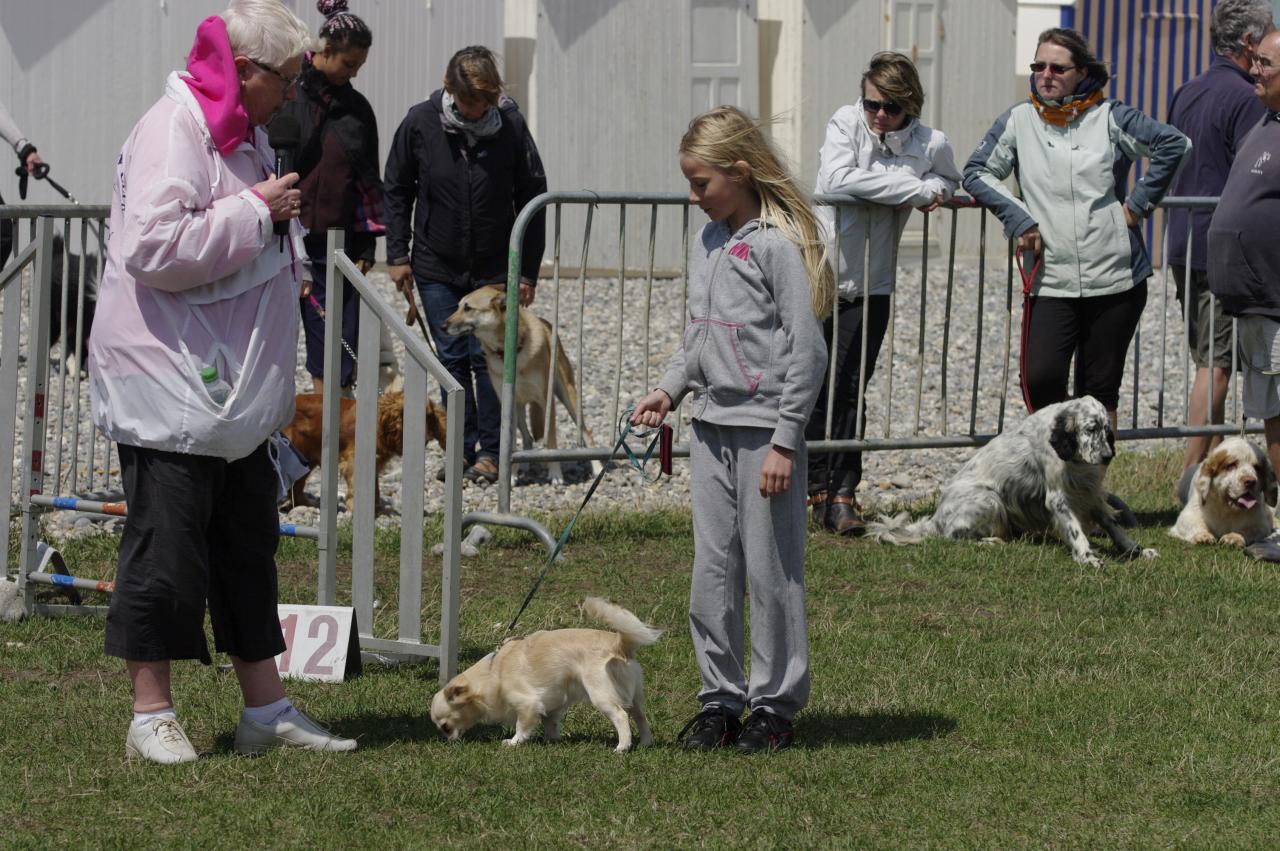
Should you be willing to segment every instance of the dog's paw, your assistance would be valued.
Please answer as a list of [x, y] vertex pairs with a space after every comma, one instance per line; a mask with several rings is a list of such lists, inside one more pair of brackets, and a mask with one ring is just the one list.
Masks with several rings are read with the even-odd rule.
[[1072, 558], [1079, 564], [1094, 567], [1100, 567], [1102, 564], [1101, 560], [1096, 554], [1091, 551], [1075, 554]]
[[997, 545], [1005, 543], [1004, 539], [994, 536], [990, 536], [979, 539], [978, 543], [984, 545]]
[[524, 740], [518, 735], [517, 735], [507, 739], [502, 740], [504, 745], [513, 747], [522, 744]]
[[1218, 542], [1225, 545], [1243, 548], [1246, 543], [1244, 537], [1237, 532], [1229, 532], [1221, 537]]
[[626, 744], [620, 743], [614, 749], [616, 753], [625, 753], [631, 750], [631, 744], [629, 743]]
[[1191, 539], [1192, 544], [1214, 544], [1215, 542], [1214, 536], [1206, 530], [1202, 530], [1194, 535]]

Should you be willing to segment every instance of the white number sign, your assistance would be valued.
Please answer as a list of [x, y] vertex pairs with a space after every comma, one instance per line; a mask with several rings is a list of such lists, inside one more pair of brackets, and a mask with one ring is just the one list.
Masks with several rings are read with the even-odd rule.
[[286, 645], [285, 651], [276, 657], [277, 667], [281, 677], [330, 682], [340, 682], [360, 672], [361, 662], [353, 609], [349, 607], [280, 604], [278, 608], [280, 623]]

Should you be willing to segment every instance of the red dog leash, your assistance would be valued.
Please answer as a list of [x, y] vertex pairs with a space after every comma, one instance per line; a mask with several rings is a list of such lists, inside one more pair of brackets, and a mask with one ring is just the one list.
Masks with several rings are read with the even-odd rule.
[[1022, 249], [1016, 252], [1016, 260], [1023, 287], [1023, 305], [1019, 359], [1020, 383], [1025, 405], [1029, 414], [1035, 412], [1031, 402], [1027, 380], [1026, 355], [1029, 338], [1031, 312], [1033, 304], [1031, 293], [1032, 284], [1043, 265], [1043, 247], [1028, 275], [1024, 269]]

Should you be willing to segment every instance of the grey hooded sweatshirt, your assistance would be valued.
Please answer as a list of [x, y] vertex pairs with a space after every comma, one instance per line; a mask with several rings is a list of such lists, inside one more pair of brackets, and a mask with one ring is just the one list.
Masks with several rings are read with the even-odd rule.
[[692, 418], [719, 425], [773, 428], [772, 444], [791, 451], [802, 445], [805, 426], [821, 387], [828, 354], [821, 327], [813, 312], [807, 273], [799, 248], [776, 228], [753, 219], [732, 235], [725, 221], [709, 222], [691, 243], [688, 272], [690, 321], [684, 332], [682, 347], [672, 357], [658, 388], [667, 393], [675, 408], [687, 393], [693, 392]]

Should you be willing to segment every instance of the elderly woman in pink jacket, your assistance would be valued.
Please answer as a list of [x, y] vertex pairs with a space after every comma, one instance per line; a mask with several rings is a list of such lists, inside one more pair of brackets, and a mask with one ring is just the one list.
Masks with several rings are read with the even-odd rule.
[[298, 317], [296, 306], [302, 273], [301, 226], [292, 222], [288, 239], [273, 237], [273, 225], [298, 217], [297, 174], [277, 176], [263, 126], [292, 94], [310, 36], [304, 24], [277, 0], [233, 0], [227, 10], [200, 23], [184, 72], [171, 73], [163, 96], [134, 127], [117, 160], [107, 259], [90, 351], [91, 397], [95, 424], [117, 443], [129, 512], [120, 546], [116, 586], [106, 622], [105, 651], [125, 659], [134, 694], [134, 717], [126, 737], [126, 756], [163, 763], [192, 762], [197, 755], [177, 720], [170, 688], [170, 666], [173, 659], [211, 661], [203, 630], [207, 600], [217, 651], [229, 653], [246, 704], [233, 740], [236, 753], [258, 753], [281, 744], [326, 751], [354, 750], [356, 741], [335, 737], [288, 702], [273, 660], [285, 647], [277, 615], [277, 474], [267, 439], [292, 418]]

